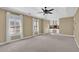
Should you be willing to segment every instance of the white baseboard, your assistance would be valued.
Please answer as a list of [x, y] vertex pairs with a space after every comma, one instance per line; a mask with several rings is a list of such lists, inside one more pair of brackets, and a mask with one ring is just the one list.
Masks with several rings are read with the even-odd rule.
[[[24, 40], [34, 37], [41, 35], [47, 34], [49, 33], [41, 33], [37, 35], [34, 35], [22, 38], [23, 39], [18, 39], [10, 41], [11, 42], [6, 42], [0, 43], [0, 45], [3, 45], [12, 43], [17, 41]], [[74, 35], [69, 35], [57, 34], [58, 35], [66, 36], [73, 37], [74, 37], [74, 39], [78, 48], [79, 48], [79, 45]], [[55, 35], [55, 34], [54, 33], [54, 35]]]
[[74, 38], [74, 39], [78, 48], [79, 48], [79, 45], [75, 37]]
[[59, 35], [71, 37], [76, 37], [74, 35], [70, 35], [60, 34]]
[[28, 39], [34, 37], [45, 34], [43, 33], [39, 33], [38, 35], [34, 35], [26, 37], [20, 39], [12, 40], [8, 42], [7, 41], [5, 42], [0, 43], [0, 45], [3, 45], [11, 43], [22, 40]]
[[[78, 48], [79, 48], [79, 45], [75, 37], [75, 35], [69, 35], [59, 34], [55, 34], [57, 35], [66, 36], [70, 37], [74, 37], [74, 39]], [[55, 35], [54, 33], [53, 35]]]
[[52, 35], [56, 35], [65, 36], [72, 37], [76, 37], [74, 35], [70, 35], [62, 34], [58, 34], [50, 33]]

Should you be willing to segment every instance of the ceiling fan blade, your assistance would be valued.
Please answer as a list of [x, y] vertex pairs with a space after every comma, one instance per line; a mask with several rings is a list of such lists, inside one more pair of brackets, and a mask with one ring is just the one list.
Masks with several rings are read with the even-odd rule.
[[45, 14], [46, 13], [42, 14], [45, 15]]
[[52, 12], [48, 12], [50, 14], [54, 14]]
[[55, 9], [49, 9], [51, 10], [47, 10], [49, 11], [53, 11]]
[[44, 13], [44, 9], [42, 7], [42, 9]]

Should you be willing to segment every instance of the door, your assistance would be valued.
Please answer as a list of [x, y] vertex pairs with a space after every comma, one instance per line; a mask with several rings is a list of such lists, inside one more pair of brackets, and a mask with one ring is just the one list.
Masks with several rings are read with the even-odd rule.
[[33, 18], [33, 35], [38, 35], [39, 33], [39, 19]]
[[6, 19], [7, 17], [6, 22], [6, 35], [7, 41], [9, 41], [17, 39], [21, 39], [23, 37], [22, 30], [22, 15], [18, 15], [8, 12], [7, 13]]

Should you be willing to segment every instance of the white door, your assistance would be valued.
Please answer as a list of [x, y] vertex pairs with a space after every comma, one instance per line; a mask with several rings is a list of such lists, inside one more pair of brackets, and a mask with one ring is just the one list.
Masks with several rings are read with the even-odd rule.
[[21, 39], [23, 37], [22, 32], [22, 16], [20, 15], [18, 15], [7, 12], [7, 14], [6, 19], [7, 17], [6, 22], [6, 35], [7, 41], [9, 41], [17, 39]]
[[38, 35], [39, 33], [39, 20], [35, 18], [33, 18], [33, 35]]

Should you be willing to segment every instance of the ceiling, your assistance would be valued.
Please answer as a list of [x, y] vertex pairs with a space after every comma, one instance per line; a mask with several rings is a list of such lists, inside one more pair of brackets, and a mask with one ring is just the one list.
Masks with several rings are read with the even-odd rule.
[[31, 16], [45, 19], [50, 20], [58, 20], [59, 18], [66, 17], [74, 16], [76, 12], [77, 8], [75, 7], [48, 7], [48, 9], [54, 8], [55, 10], [51, 12], [54, 14], [43, 15], [42, 13], [38, 13], [42, 11], [42, 10], [40, 9], [44, 7], [3, 7], [3, 9], [4, 9], [16, 12], [25, 14]]

